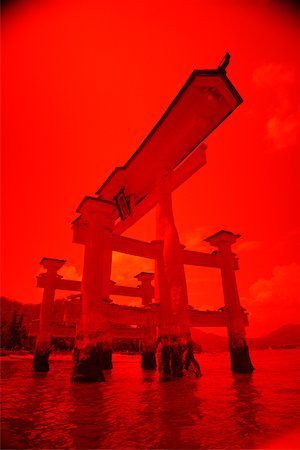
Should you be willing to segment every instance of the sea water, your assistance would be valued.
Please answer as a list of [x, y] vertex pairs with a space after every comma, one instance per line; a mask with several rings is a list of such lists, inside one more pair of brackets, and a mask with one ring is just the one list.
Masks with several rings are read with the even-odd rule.
[[51, 369], [49, 373], [33, 373], [32, 368], [32, 358], [1, 357], [2, 429], [2, 449], [125, 449], [129, 448], [198, 449], [300, 448], [296, 431], [300, 424], [300, 349], [252, 351], [252, 360], [256, 369], [252, 375], [231, 374], [228, 352], [197, 355], [203, 375], [200, 379], [186, 378], [170, 382], [160, 382], [156, 371], [143, 371], [140, 366], [140, 356], [113, 354], [113, 371], [105, 371], [106, 382], [93, 384], [70, 384], [72, 360], [63, 358], [50, 361]]

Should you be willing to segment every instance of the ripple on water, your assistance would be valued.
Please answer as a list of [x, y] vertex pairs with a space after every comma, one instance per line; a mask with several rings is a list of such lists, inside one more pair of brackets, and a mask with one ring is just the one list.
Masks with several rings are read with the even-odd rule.
[[[7, 357], [2, 362], [2, 416], [3, 448], [68, 449], [121, 448], [197, 448], [211, 449], [226, 448], [251, 448], [260, 447], [268, 440], [286, 432], [300, 424], [299, 409], [299, 374], [300, 359], [298, 350], [271, 352], [252, 352], [256, 370], [252, 375], [233, 375], [230, 370], [228, 353], [201, 356], [203, 377], [199, 379], [183, 379], [169, 383], [159, 383], [156, 371], [142, 372], [139, 357], [114, 355], [114, 369], [106, 374], [107, 382], [89, 385], [71, 384], [69, 380], [72, 366], [72, 361], [51, 361], [51, 372], [44, 374], [36, 374], [32, 372], [30, 360], [11, 360]], [[278, 370], [284, 366], [286, 371]]]

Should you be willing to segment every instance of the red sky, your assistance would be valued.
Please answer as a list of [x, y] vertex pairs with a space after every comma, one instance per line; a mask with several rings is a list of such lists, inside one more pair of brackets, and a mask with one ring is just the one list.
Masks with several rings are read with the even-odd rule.
[[[188, 248], [212, 251], [201, 240], [222, 228], [243, 235], [234, 249], [240, 258], [240, 270], [237, 274], [241, 301], [250, 314], [249, 336], [256, 336], [289, 322], [299, 322], [300, 280], [299, 173], [299, 13], [285, 6], [287, 2], [222, 0], [211, 2], [187, 0], [183, 1], [89, 1], [45, 0], [13, 2], [2, 11], [2, 199], [1, 207], [2, 295], [24, 302], [40, 302], [42, 292], [35, 287], [35, 276], [40, 270], [39, 261], [44, 257], [67, 259], [68, 263], [61, 273], [67, 278], [81, 278], [83, 247], [72, 243], [71, 221], [76, 217], [75, 209], [85, 195], [93, 195], [114, 168], [125, 163], [159, 119], [193, 70], [216, 68], [227, 50], [233, 55], [227, 74], [244, 99], [244, 103], [207, 139], [207, 164], [174, 194], [174, 211], [181, 240]], [[186, 267], [190, 304], [203, 309], [212, 309], [222, 306], [221, 279], [217, 270]], [[112, 279], [120, 283], [135, 285], [134, 275], [142, 270], [154, 269], [148, 261], [115, 254]], [[153, 211], [126, 234], [146, 241], [155, 238], [155, 223]]]

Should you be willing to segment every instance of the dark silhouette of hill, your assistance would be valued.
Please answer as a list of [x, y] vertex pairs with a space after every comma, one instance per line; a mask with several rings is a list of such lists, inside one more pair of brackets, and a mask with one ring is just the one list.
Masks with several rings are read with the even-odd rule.
[[202, 331], [202, 329], [198, 328], [192, 328], [191, 331], [192, 336], [192, 340], [196, 343], [201, 346], [203, 352], [218, 352], [228, 350], [228, 341], [227, 337], [219, 336], [215, 334], [207, 332]]
[[[264, 349], [269, 348], [287, 348], [300, 346], [300, 324], [286, 324], [277, 329], [272, 332], [257, 338], [248, 338], [247, 341], [250, 348]], [[4, 297], [0, 297], [1, 325], [1, 335], [5, 334], [7, 332], [7, 328], [11, 322], [15, 311], [20, 315], [23, 314], [23, 323], [25, 327], [28, 327], [31, 321], [34, 320], [39, 319], [40, 304], [24, 304], [20, 302], [11, 300]], [[199, 328], [192, 328], [192, 338], [196, 344], [201, 347], [204, 352], [218, 352], [228, 350], [228, 341], [227, 337], [214, 334], [203, 330]]]
[[300, 324], [286, 324], [266, 335], [261, 337], [249, 339], [249, 346], [255, 348], [270, 348], [268, 347], [276, 348], [294, 346], [300, 346]]
[[34, 320], [39, 319], [40, 309], [40, 304], [24, 304], [15, 300], [11, 300], [5, 297], [0, 297], [1, 323], [7, 323], [11, 321], [15, 310], [19, 315], [23, 314], [23, 322], [25, 326], [28, 326], [31, 321]]
[[[257, 338], [248, 338], [247, 341], [250, 348], [258, 349], [277, 348], [287, 348], [300, 346], [300, 324], [286, 324], [277, 329], [272, 332]], [[210, 333], [205, 332], [198, 328], [194, 328], [192, 331], [192, 339], [201, 346], [204, 352], [218, 352], [228, 350], [228, 341], [227, 337], [220, 336]]]
[[20, 302], [11, 300], [4, 297], [0, 297], [1, 326], [1, 347], [9, 348], [12, 344], [12, 339], [13, 335], [18, 341], [18, 346], [25, 344], [30, 322], [39, 318], [40, 306], [39, 304], [24, 304]]

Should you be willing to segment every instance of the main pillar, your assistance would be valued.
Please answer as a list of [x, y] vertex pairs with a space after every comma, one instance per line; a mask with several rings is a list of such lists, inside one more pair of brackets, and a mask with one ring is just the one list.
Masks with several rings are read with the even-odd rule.
[[156, 293], [156, 298], [160, 303], [160, 323], [157, 354], [158, 367], [161, 379], [166, 380], [181, 377], [188, 371], [196, 376], [200, 376], [200, 368], [194, 356], [193, 351], [189, 323], [189, 310], [187, 290], [183, 261], [182, 250], [174, 220], [171, 194], [167, 188], [166, 180], [168, 175], [161, 177], [157, 185], [157, 239], [163, 241], [163, 248], [162, 255], [156, 260], [156, 281], [155, 285]]
[[[150, 323], [149, 322], [144, 328], [144, 338], [142, 342], [142, 360], [141, 367], [145, 370], [152, 370], [156, 369], [156, 355], [155, 357], [156, 349], [156, 326]], [[152, 303], [153, 295], [153, 287], [151, 284], [154, 278], [154, 273], [141, 272], [135, 276], [142, 284], [138, 286], [142, 291], [142, 306], [148, 307]]]
[[218, 247], [222, 261], [221, 273], [225, 305], [228, 311], [229, 317], [229, 321], [228, 332], [232, 371], [240, 373], [251, 373], [254, 369], [250, 358], [249, 351], [246, 341], [246, 335], [244, 322], [239, 297], [234, 266], [234, 255], [231, 249], [231, 245], [235, 243], [240, 236], [227, 231], [222, 230], [217, 233], [203, 240], [208, 242], [213, 246]]
[[43, 275], [45, 278], [45, 282], [40, 312], [40, 327], [35, 350], [33, 367], [36, 372], [45, 372], [49, 371], [49, 357], [51, 350], [51, 331], [53, 319], [53, 313], [56, 284], [58, 277], [57, 271], [64, 265], [66, 261], [48, 258], [43, 258], [40, 263], [46, 271]]
[[114, 207], [113, 203], [98, 200], [87, 196], [76, 211], [82, 214], [81, 221], [86, 226], [81, 241], [85, 244], [82, 286], [82, 308], [81, 317], [77, 329], [74, 352], [74, 367], [71, 382], [92, 382], [105, 381], [102, 369], [112, 369], [112, 339], [108, 320], [103, 313], [103, 299], [107, 299], [109, 295], [111, 265], [112, 257], [111, 234], [113, 223], [111, 217]]

